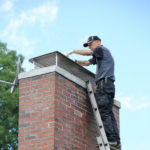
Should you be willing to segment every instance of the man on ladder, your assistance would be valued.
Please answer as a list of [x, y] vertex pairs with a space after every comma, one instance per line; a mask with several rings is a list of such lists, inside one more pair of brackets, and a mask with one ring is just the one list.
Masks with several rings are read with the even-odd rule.
[[92, 64], [95, 65], [96, 63], [97, 67], [95, 81], [97, 86], [96, 89], [96, 99], [99, 110], [104, 127], [110, 147], [113, 150], [120, 150], [121, 148], [119, 132], [118, 130], [116, 121], [113, 112], [112, 107], [113, 109], [113, 102], [115, 94], [115, 87], [114, 83], [115, 79], [114, 72], [114, 60], [109, 50], [101, 44], [101, 39], [97, 36], [90, 36], [87, 41], [87, 42], [83, 44], [84, 47], [88, 47], [90, 50], [83, 49], [79, 50], [73, 50], [66, 53], [66, 56], [70, 56], [69, 55], [74, 53], [75, 54], [85, 55], [87, 56], [92, 55], [92, 58], [89, 60], [76, 60], [77, 63], [83, 66], [88, 66]]

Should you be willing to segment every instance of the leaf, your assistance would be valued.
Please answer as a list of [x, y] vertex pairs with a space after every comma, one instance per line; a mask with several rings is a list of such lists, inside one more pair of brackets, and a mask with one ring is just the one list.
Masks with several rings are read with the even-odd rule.
[[[18, 87], [13, 94], [10, 94], [10, 89], [11, 87], [7, 85], [1, 85], [0, 83], [0, 147], [2, 150], [5, 149], [17, 149], [18, 145], [18, 116], [19, 100]], [[17, 51], [8, 50], [7, 48], [7, 44], [0, 42], [0, 80], [8, 81], [9, 82], [13, 82], [15, 78], [16, 74], [17, 64], [18, 58], [20, 56], [22, 61], [24, 59], [22, 55], [18, 55], [18, 57], [16, 52]]]

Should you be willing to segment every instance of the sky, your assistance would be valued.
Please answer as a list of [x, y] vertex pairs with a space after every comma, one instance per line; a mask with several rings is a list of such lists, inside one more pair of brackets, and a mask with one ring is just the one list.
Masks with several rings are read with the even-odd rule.
[[[150, 131], [150, 117], [147, 116], [150, 114], [150, 90], [149, 86], [150, 82], [150, 67], [148, 67], [150, 63], [150, 50], [149, 46], [150, 40], [150, 0], [0, 0], [0, 41], [6, 43], [8, 48], [11, 50], [16, 50], [18, 54], [22, 54], [25, 58], [23, 66], [27, 71], [31, 70], [34, 66], [27, 61], [31, 58], [51, 52], [56, 51], [63, 53], [75, 49], [83, 49], [83, 44], [90, 35], [96, 35], [100, 37], [103, 45], [110, 49], [115, 61], [116, 91], [116, 99], [121, 102], [120, 118], [122, 150], [150, 150], [150, 137], [149, 139]], [[74, 54], [69, 57], [73, 60], [76, 59], [90, 59], [90, 57], [81, 56]], [[95, 66], [85, 67], [95, 73]]]

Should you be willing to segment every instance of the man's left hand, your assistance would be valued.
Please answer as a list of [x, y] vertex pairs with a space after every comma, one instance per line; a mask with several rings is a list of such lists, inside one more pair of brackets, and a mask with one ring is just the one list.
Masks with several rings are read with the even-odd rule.
[[66, 52], [63, 54], [68, 57], [70, 55], [73, 53], [73, 50]]

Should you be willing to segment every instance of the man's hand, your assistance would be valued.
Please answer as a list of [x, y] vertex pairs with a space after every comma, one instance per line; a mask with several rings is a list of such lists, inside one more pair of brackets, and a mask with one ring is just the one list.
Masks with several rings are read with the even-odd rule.
[[66, 52], [63, 54], [68, 57], [70, 55], [73, 53], [73, 50]]

